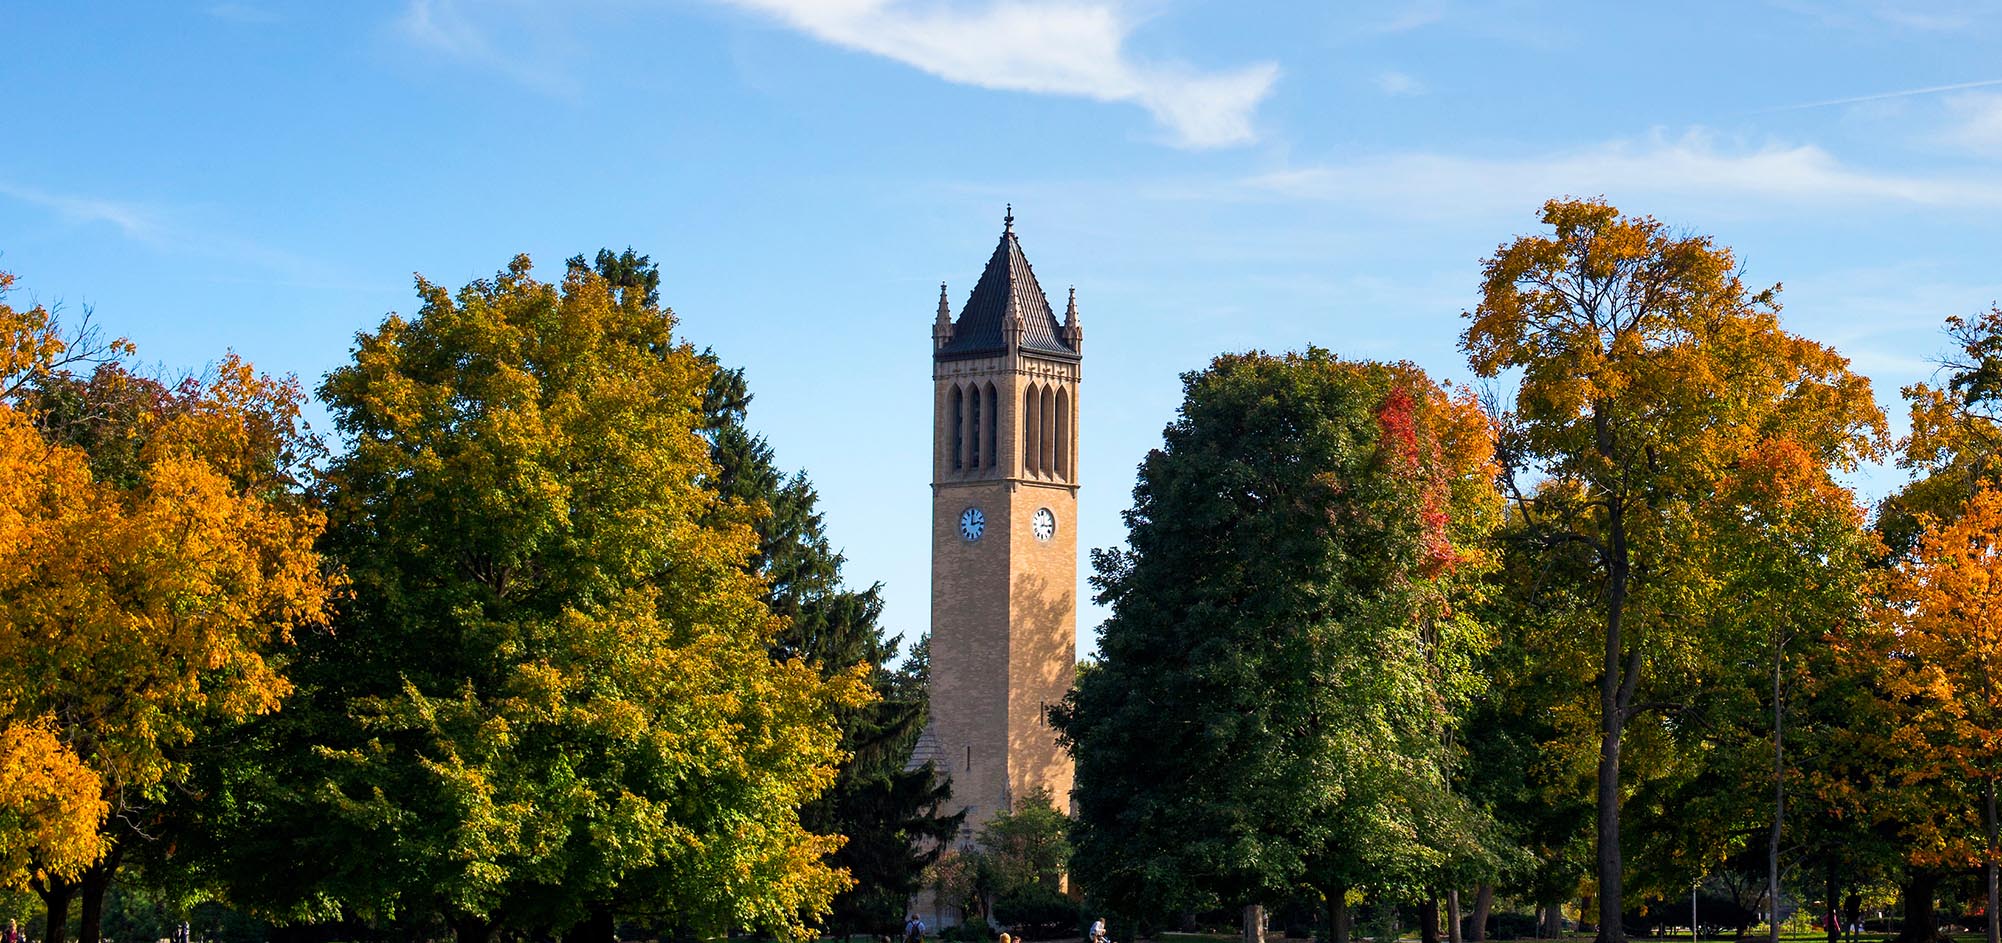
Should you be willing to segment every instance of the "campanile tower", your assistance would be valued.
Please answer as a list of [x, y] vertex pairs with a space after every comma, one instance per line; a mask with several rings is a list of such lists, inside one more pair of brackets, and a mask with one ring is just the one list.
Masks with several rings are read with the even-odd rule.
[[934, 433], [930, 727], [923, 747], [952, 779], [953, 804], [968, 808], [968, 835], [1016, 798], [1038, 787], [1048, 789], [1059, 810], [1068, 810], [1073, 770], [1043, 712], [1069, 691], [1075, 668], [1079, 396], [1082, 336], [1073, 289], [1062, 321], [1056, 317], [1018, 243], [1011, 208], [997, 246], [956, 321], [943, 284], [934, 325]]

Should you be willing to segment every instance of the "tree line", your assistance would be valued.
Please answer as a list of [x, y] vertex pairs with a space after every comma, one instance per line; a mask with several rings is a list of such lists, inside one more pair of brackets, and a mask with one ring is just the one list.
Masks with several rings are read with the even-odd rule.
[[747, 423], [746, 377], [678, 336], [652, 261], [630, 251], [571, 259], [559, 283], [537, 282], [526, 257], [455, 292], [419, 278], [417, 313], [387, 316], [317, 388], [340, 439], [334, 452], [300, 423], [306, 392], [231, 355], [198, 376], [163, 377], [136, 367], [134, 346], [36, 307], [0, 307], [0, 818], [0, 884], [38, 896], [45, 940], [98, 943], [113, 883], [177, 914], [208, 899], [271, 924], [270, 939], [614, 939], [624, 925], [685, 939], [744, 927], [793, 938], [819, 927], [874, 931], [896, 924], [925, 867], [959, 825], [945, 781], [904, 763], [925, 717], [923, 660], [896, 663], [896, 641], [880, 626], [881, 586], [848, 586], [805, 474], [787, 472]]
[[[1111, 614], [1071, 696], [1050, 717], [1077, 760], [1072, 872], [1091, 903], [1124, 916], [1131, 935], [1232, 907], [1306, 908], [1329, 943], [1352, 940], [1354, 907], [1414, 916], [1426, 941], [1487, 938], [1498, 896], [1535, 913], [1527, 934], [1558, 936], [1568, 905], [1602, 942], [1698, 922], [1744, 934], [1764, 915], [1774, 943], [1791, 908], [1836, 940], [1858, 924], [1863, 901], [1895, 891], [1904, 909], [1901, 940], [1928, 943], [1943, 933], [1936, 905], [1998, 933], [1996, 780], [2002, 764], [2002, 312], [1945, 321], [1954, 350], [1935, 382], [1905, 388], [1912, 431], [1894, 440], [1867, 382], [1837, 350], [1782, 327], [1778, 287], [1753, 288], [1729, 248], [1591, 199], [1547, 202], [1541, 232], [1507, 241], [1486, 259], [1461, 340], [1477, 389], [1435, 382], [1412, 364], [1345, 360], [1328, 351], [1229, 354], [1186, 376], [1179, 414], [1138, 470], [1124, 548], [1094, 552], [1095, 587]], [[1912, 473], [1910, 484], [1869, 508], [1845, 482], [1862, 464], [1890, 458]], [[1734, 914], [1691, 917], [1691, 887], [1734, 890]]]
[[[208, 900], [264, 922], [273, 941], [695, 938], [744, 929], [781, 937], [890, 930], [921, 886], [960, 903], [978, 922], [1032, 912], [1059, 925], [1070, 893], [1131, 937], [1225, 907], [1305, 912], [1328, 943], [1386, 934], [1409, 912], [1427, 939], [1486, 938], [1501, 909], [1533, 909], [1539, 936], [1560, 933], [1567, 910], [1609, 943], [1672, 922], [1693, 884], [1729, 884], [1737, 933], [1793, 900], [1838, 940], [1869, 900], [1897, 894], [1907, 943], [1938, 937], [1937, 907], [1996, 926], [1997, 775], [2002, 773], [2002, 492], [2002, 311], [1945, 321], [1953, 351], [1935, 382], [1904, 389], [1912, 429], [1895, 440], [1866, 380], [1837, 351], [1782, 326], [1778, 290], [1748, 286], [1730, 249], [1596, 200], [1551, 200], [1540, 233], [1511, 239], [1486, 260], [1461, 342], [1479, 387], [1439, 383], [1412, 364], [1348, 360], [1328, 351], [1230, 353], [1185, 376], [1182, 408], [1137, 472], [1125, 546], [1093, 552], [1094, 583], [1111, 616], [1052, 724], [1078, 763], [1072, 797], [1032, 797], [965, 843], [947, 780], [906, 760], [925, 719], [923, 641], [902, 658], [880, 623], [880, 588], [848, 585], [808, 481], [747, 428], [747, 379], [678, 334], [652, 261], [630, 251], [570, 259], [559, 282], [538, 282], [526, 257], [455, 292], [418, 278], [416, 313], [385, 318], [314, 391], [334, 420], [331, 445], [301, 425], [306, 390], [231, 356], [187, 377], [139, 369], [131, 343], [0, 301], [0, 886], [34, 893], [50, 939], [99, 943], [113, 885], [174, 913]], [[1889, 457], [1911, 472], [1910, 484], [1869, 508], [1845, 482], [1850, 471]]]

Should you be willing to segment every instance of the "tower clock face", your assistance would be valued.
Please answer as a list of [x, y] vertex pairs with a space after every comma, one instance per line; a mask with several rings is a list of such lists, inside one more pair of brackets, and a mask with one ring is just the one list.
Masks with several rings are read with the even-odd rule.
[[1034, 514], [1032, 527], [1034, 536], [1040, 541], [1048, 541], [1054, 536], [1056, 529], [1056, 517], [1049, 508], [1040, 508]]
[[984, 534], [985, 522], [984, 514], [978, 507], [968, 507], [960, 514], [959, 523], [960, 535], [967, 541], [977, 541]]

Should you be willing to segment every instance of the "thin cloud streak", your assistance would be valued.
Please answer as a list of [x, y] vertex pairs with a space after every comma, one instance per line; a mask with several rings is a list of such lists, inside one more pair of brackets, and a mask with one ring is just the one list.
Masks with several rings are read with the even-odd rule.
[[1280, 74], [1276, 64], [1260, 63], [1228, 71], [1206, 72], [1179, 65], [1136, 62], [1126, 47], [1133, 25], [1113, 0], [1000, 0], [972, 8], [915, 0], [719, 0], [729, 5], [763, 15], [825, 43], [894, 60], [951, 82], [998, 90], [1081, 97], [1099, 101], [1132, 103], [1144, 108], [1186, 148], [1210, 148], [1247, 144], [1256, 140], [1253, 115]]
[[300, 255], [228, 234], [181, 225], [140, 204], [90, 197], [55, 193], [31, 187], [0, 181], [0, 199], [9, 199], [40, 208], [65, 221], [76, 224], [110, 224], [125, 237], [158, 253], [190, 255], [239, 262], [269, 270], [324, 282], [331, 279], [324, 265]]
[[2002, 85], [2002, 79], [1991, 79], [1943, 85], [1923, 87], [1774, 107], [1755, 113], [1771, 113], [1855, 104], [1968, 90]]

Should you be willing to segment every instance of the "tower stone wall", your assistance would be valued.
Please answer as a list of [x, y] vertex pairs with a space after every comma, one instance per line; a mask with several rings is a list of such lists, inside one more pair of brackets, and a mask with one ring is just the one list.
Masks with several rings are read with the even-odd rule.
[[1017, 244], [1010, 224], [959, 319], [954, 323], [943, 290], [934, 331], [934, 409], [930, 727], [927, 732], [932, 757], [952, 779], [954, 804], [968, 809], [966, 838], [970, 839], [987, 819], [1033, 789], [1047, 789], [1060, 809], [1068, 809], [1073, 770], [1044, 714], [1070, 689], [1075, 668], [1078, 458], [1082, 336], [1073, 300], [1063, 322], [1058, 322]]

